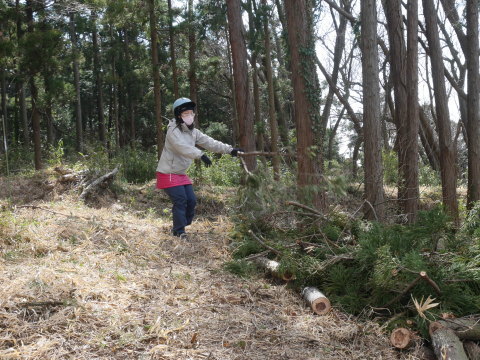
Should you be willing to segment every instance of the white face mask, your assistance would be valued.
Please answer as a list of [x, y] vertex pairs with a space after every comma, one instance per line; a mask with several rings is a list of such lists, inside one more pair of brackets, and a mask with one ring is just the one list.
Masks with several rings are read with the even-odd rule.
[[182, 116], [182, 119], [184, 123], [188, 126], [190, 126], [194, 121], [194, 115], [192, 114], [188, 114], [190, 115], [186, 115]]

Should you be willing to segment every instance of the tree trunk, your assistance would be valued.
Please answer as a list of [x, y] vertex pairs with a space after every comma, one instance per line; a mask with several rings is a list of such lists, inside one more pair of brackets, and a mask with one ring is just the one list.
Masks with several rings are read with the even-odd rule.
[[175, 99], [179, 99], [179, 90], [177, 76], [176, 60], [175, 47], [174, 37], [175, 37], [173, 25], [173, 16], [171, 0], [168, 0], [168, 14], [169, 28], [170, 50], [170, 57], [172, 72], [173, 87], [173, 91]]
[[443, 203], [448, 213], [456, 222], [458, 219], [458, 209], [456, 189], [456, 152], [454, 148], [451, 133], [448, 103], [444, 79], [444, 68], [443, 64], [442, 51], [439, 38], [436, 15], [436, 11], [433, 0], [423, 0], [423, 5], [426, 27], [426, 32], [427, 40], [429, 45], [432, 71], [432, 77], [434, 85], [434, 92], [438, 131], [439, 135], [440, 157]]
[[[273, 82], [271, 52], [270, 33], [268, 21], [270, 14], [266, 14], [267, 8], [267, 4], [266, 0], [262, 0], [262, 4], [264, 8], [263, 24], [264, 34], [265, 66], [267, 78], [268, 99], [269, 119], [271, 139], [271, 151], [274, 153], [278, 153], [278, 125], [276, 117], [274, 94], [274, 86]], [[272, 157], [272, 162], [274, 174], [274, 179], [278, 181], [280, 177], [280, 159], [278, 155]]]
[[[408, 175], [408, 171], [406, 163], [407, 151], [409, 141], [407, 135], [407, 85], [406, 50], [402, 17], [401, 0], [383, 0], [388, 27], [388, 31], [390, 47], [390, 59], [391, 77], [393, 84], [395, 102], [393, 119], [397, 130], [397, 136], [395, 146], [398, 157], [398, 173], [399, 177], [398, 188], [398, 200], [403, 211], [406, 211], [407, 193], [407, 187], [406, 183]], [[412, 216], [407, 217], [411, 220]]]
[[106, 149], [106, 132], [104, 114], [103, 91], [103, 82], [101, 69], [100, 56], [100, 51], [98, 43], [98, 39], [96, 23], [97, 15], [95, 11], [92, 11], [92, 21], [93, 25], [92, 40], [93, 51], [94, 67], [94, 72], [96, 85], [97, 110], [99, 133], [99, 139], [102, 144]]
[[[115, 55], [112, 51], [111, 62], [112, 80], [110, 102], [111, 100], [109, 117], [111, 118], [112, 126], [114, 126], [115, 139], [115, 143], [114, 148], [118, 151], [120, 147], [120, 131], [118, 101], [118, 96], [117, 92], [118, 86], [117, 82], [116, 59]], [[115, 40], [113, 34], [113, 26], [110, 24], [109, 28], [110, 32], [110, 40], [113, 44]]]
[[[37, 107], [38, 101], [38, 92], [37, 87], [35, 81], [36, 69], [30, 64], [29, 74], [30, 76], [29, 84], [30, 82], [30, 94], [32, 106], [31, 114], [32, 120], [33, 135], [34, 147], [34, 159], [35, 169], [38, 170], [42, 169], [41, 152], [40, 120], [40, 113]], [[34, 30], [33, 5], [33, 0], [26, 0], [26, 13], [28, 32], [33, 34]]]
[[[346, 30], [348, 19], [341, 15], [340, 14], [339, 21], [339, 25], [336, 31], [337, 36], [336, 37], [334, 49], [333, 66], [331, 77], [333, 84], [336, 88], [340, 66], [343, 54], [345, 47], [345, 40]], [[330, 115], [331, 107], [333, 103], [334, 95], [334, 89], [330, 86], [325, 102], [321, 118], [322, 118], [322, 126], [326, 130]], [[343, 1], [342, 4], [344, 5], [345, 11], [350, 12], [350, 0], [348, 1]]]
[[[239, 127], [239, 132], [240, 146], [247, 152], [255, 150], [255, 143], [253, 125], [254, 118], [253, 111], [252, 95], [249, 86], [247, 59], [247, 52], [245, 40], [245, 32], [242, 21], [241, 4], [241, 0], [227, 0], [227, 11], [231, 52], [232, 56], [235, 91], [234, 95], [236, 99], [237, 114]], [[256, 166], [255, 158], [251, 157], [246, 160], [246, 164], [249, 171], [255, 170]]]
[[83, 135], [82, 112], [82, 106], [81, 102], [79, 70], [78, 56], [77, 39], [75, 25], [75, 13], [70, 11], [70, 34], [72, 46], [73, 65], [74, 75], [74, 85], [76, 98], [75, 103], [76, 130], [76, 150], [79, 152], [83, 152], [84, 146]]
[[479, 63], [479, 0], [467, 0], [466, 5], [467, 39], [467, 47], [468, 51], [465, 53], [468, 75], [467, 85], [468, 89], [467, 106], [468, 162], [468, 185], [467, 204], [468, 208], [472, 208], [475, 202], [480, 200], [480, 86]]
[[8, 125], [7, 127], [8, 122], [7, 111], [7, 95], [6, 74], [5, 76], [6, 71], [2, 68], [0, 71], [1, 103], [2, 112], [3, 122], [2, 120], [3, 133], [6, 137], [2, 143], [3, 151], [7, 152], [7, 140], [9, 132]]
[[423, 108], [419, 107], [420, 131], [421, 136], [424, 147], [432, 169], [436, 171], [440, 170], [440, 158], [439, 160], [440, 155], [439, 146], [435, 138], [434, 132], [428, 119]]
[[364, 206], [364, 214], [367, 219], [374, 219], [383, 220], [384, 216], [383, 168], [382, 164], [381, 147], [380, 95], [379, 90], [378, 53], [377, 48], [377, 14], [376, 5], [374, 0], [361, 0], [361, 18], [362, 28], [361, 41], [362, 63], [363, 93], [364, 153], [365, 161], [364, 165], [365, 179], [365, 198], [368, 203]]
[[126, 27], [124, 30], [124, 50], [125, 60], [124, 58], [125, 74], [129, 79], [126, 84], [125, 92], [124, 97], [125, 95], [126, 120], [124, 132], [129, 134], [129, 138], [127, 138], [127, 142], [133, 147], [135, 146], [136, 130], [135, 126], [134, 105], [134, 98], [132, 73], [129, 32]]
[[154, 89], [155, 116], [156, 132], [157, 158], [159, 159], [163, 149], [164, 141], [164, 137], [161, 112], [161, 83], [159, 67], [158, 50], [157, 20], [155, 13], [155, 0], [148, 0], [149, 10], [150, 29], [151, 47], [151, 52], [152, 70]]
[[198, 112], [199, 114], [198, 105], [198, 90], [197, 71], [196, 48], [196, 40], [195, 29], [194, 25], [195, 23], [193, 7], [193, 0], [188, 0], [188, 10], [189, 26], [188, 30], [189, 48], [189, 70], [188, 74], [189, 80], [189, 89], [190, 87], [189, 95], [191, 100], [197, 104], [196, 115], [196, 122], [197, 126], [199, 125], [198, 120], [199, 122]]
[[19, 84], [19, 102], [20, 110], [19, 108], [23, 130], [22, 134], [23, 140], [23, 144], [25, 147], [29, 147], [30, 142], [30, 138], [29, 123], [27, 113], [27, 109], [25, 97], [25, 85], [23, 81], [22, 80]]
[[[232, 143], [239, 143], [239, 116], [237, 112], [237, 101], [235, 93], [235, 88], [234, 73], [232, 61], [232, 55], [231, 51], [230, 46], [227, 46], [228, 70], [228, 76], [232, 95], [233, 115], [231, 120], [232, 136]], [[228, 26], [226, 26], [225, 28], [226, 40], [228, 44], [230, 38]]]
[[418, 0], [409, 0], [407, 4], [407, 43], [406, 66], [408, 70], [406, 76], [407, 103], [405, 141], [405, 170], [404, 174], [405, 190], [406, 197], [404, 211], [407, 214], [409, 223], [414, 223], [417, 217], [419, 197], [419, 180], [418, 157], [419, 110], [418, 103]]
[[[248, 0], [248, 10], [249, 24], [251, 35], [251, 49], [250, 63], [252, 70], [253, 99], [254, 109], [254, 120], [255, 128], [256, 148], [260, 151], [265, 151], [264, 137], [265, 133], [265, 128], [264, 123], [261, 117], [260, 91], [259, 86], [259, 72], [257, 60], [258, 56], [258, 46], [256, 42], [258, 37], [259, 32], [256, 28], [255, 23], [253, 4], [252, 0]], [[261, 161], [266, 165], [266, 158], [261, 156]]]
[[[313, 37], [308, 23], [307, 12], [312, 11], [309, 0], [300, 0], [298, 1], [285, 1], [285, 8], [288, 30], [288, 42], [291, 59], [292, 81], [294, 96], [294, 109], [297, 134], [297, 183], [302, 201], [312, 200], [315, 207], [323, 210], [326, 206], [324, 192], [319, 190], [322, 174], [315, 157], [323, 150], [315, 148], [314, 127], [319, 125], [318, 117], [319, 113], [317, 98], [318, 92], [316, 81], [311, 77], [316, 73]], [[309, 189], [313, 194], [306, 194]]]

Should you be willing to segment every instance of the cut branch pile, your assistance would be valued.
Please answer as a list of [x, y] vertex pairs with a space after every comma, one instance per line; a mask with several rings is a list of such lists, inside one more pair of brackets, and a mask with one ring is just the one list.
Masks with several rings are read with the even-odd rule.
[[85, 200], [89, 196], [101, 186], [105, 184], [109, 184], [114, 178], [120, 169], [117, 167], [111, 171], [103, 175], [99, 176], [93, 176], [89, 175], [89, 171], [82, 171], [76, 172], [72, 169], [60, 167], [56, 167], [54, 170], [60, 175], [57, 179], [57, 182], [63, 184], [74, 184], [74, 186], [83, 189], [80, 195], [80, 199]]

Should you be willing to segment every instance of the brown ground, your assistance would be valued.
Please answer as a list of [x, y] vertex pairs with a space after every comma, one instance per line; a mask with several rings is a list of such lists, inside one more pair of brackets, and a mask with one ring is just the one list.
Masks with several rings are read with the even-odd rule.
[[168, 202], [164, 195], [153, 190], [153, 183], [140, 187], [131, 187], [117, 195], [108, 190], [84, 204], [78, 200], [78, 191], [57, 183], [53, 175], [45, 173], [30, 179], [0, 178], [0, 359], [218, 359], [416, 359], [413, 353], [399, 353], [390, 347], [385, 333], [374, 323], [359, 322], [335, 309], [326, 316], [314, 316], [300, 298], [283, 284], [275, 284], [262, 278], [242, 279], [223, 270], [223, 264], [230, 259], [229, 233], [232, 225], [226, 215], [228, 211], [220, 193], [211, 188], [199, 190], [199, 215], [189, 231], [193, 234], [188, 242], [169, 236]]

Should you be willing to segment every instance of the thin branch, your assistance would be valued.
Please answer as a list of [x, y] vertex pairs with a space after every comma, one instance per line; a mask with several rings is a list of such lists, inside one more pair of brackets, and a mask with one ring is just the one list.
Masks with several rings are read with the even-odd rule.
[[257, 236], [256, 236], [252, 230], [248, 230], [249, 234], [251, 234], [253, 238], [257, 241], [263, 246], [272, 252], [279, 256], [282, 256], [282, 253], [276, 249], [272, 247], [267, 244]]

